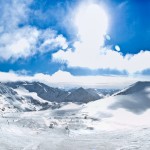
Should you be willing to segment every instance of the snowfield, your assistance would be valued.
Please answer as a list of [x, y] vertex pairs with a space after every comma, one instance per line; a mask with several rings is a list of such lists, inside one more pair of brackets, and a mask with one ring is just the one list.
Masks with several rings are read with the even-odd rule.
[[[13, 111], [15, 109], [8, 108], [5, 110], [0, 109], [0, 150], [150, 150], [150, 118], [149, 120], [150, 112], [150, 83], [144, 82], [139, 82], [117, 93], [112, 96], [108, 97], [95, 101], [90, 102], [86, 104], [73, 103], [71, 102], [67, 103], [63, 103], [58, 107], [54, 108], [56, 109], [49, 108], [45, 110], [25, 112]], [[29, 92], [24, 89], [18, 88], [14, 90], [24, 96], [31, 96], [41, 103], [44, 102], [37, 94], [33, 92]], [[1, 106], [4, 106], [5, 101], [2, 95], [1, 100]]]
[[[150, 124], [142, 124], [129, 120], [128, 123], [123, 122], [117, 119], [120, 118], [121, 114], [117, 116], [119, 118], [114, 119], [98, 120], [93, 118], [87, 117], [85, 120], [85, 114], [80, 114], [82, 107], [80, 106], [78, 107], [71, 103], [72, 109], [68, 108], [68, 106], [64, 107], [65, 108], [54, 110], [56, 111], [49, 110], [33, 112], [23, 112], [5, 113], [0, 119], [0, 149], [5, 150], [79, 150], [138, 150], [150, 150]], [[54, 124], [53, 128], [48, 127], [50, 124]], [[148, 120], [148, 116], [149, 110], [146, 114]], [[69, 130], [65, 130], [68, 125]], [[143, 115], [139, 117], [143, 118]]]

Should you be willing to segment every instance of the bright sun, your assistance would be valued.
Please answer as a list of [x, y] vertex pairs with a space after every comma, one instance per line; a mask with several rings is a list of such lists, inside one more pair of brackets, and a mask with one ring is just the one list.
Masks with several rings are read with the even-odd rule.
[[79, 7], [75, 16], [75, 24], [78, 30], [78, 33], [81, 39], [85, 41], [87, 38], [87, 37], [91, 37], [92, 38], [88, 38], [89, 39], [96, 37], [97, 39], [98, 37], [100, 38], [106, 34], [108, 26], [108, 17], [102, 7], [97, 4], [85, 4], [87, 5], [82, 5]]

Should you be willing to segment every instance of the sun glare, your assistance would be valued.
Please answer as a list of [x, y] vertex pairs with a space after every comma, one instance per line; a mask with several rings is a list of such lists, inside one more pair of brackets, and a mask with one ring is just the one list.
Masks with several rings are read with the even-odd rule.
[[97, 37], [101, 37], [105, 35], [107, 31], [108, 27], [108, 18], [106, 13], [100, 5], [96, 4], [88, 4], [86, 5], [81, 5], [78, 10], [75, 16], [75, 24], [78, 30], [78, 33], [81, 39], [85, 41], [86, 39], [87, 41], [87, 36], [92, 38], [96, 36]]

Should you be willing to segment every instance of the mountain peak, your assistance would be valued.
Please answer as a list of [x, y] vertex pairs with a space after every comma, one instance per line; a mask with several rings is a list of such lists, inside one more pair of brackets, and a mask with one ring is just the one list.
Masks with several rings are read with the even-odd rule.
[[144, 91], [146, 87], [147, 88], [150, 87], [150, 82], [146, 81], [139, 81], [135, 83], [129, 86], [129, 87], [124, 89], [116, 94], [114, 95], [124, 95], [131, 94]]

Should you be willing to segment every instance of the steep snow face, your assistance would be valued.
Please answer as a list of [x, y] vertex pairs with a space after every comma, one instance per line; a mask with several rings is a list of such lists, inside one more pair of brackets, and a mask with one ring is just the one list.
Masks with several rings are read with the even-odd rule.
[[113, 126], [113, 124], [117, 125], [118, 127], [119, 123], [121, 125], [137, 125], [143, 124], [150, 125], [149, 117], [150, 115], [150, 82], [138, 82], [123, 90], [119, 92], [113, 96], [92, 102], [88, 103], [82, 110], [81, 113], [85, 113], [90, 116], [95, 118], [102, 119], [103, 128], [104, 127], [106, 127], [106, 122], [109, 122], [110, 126], [109, 127]]

